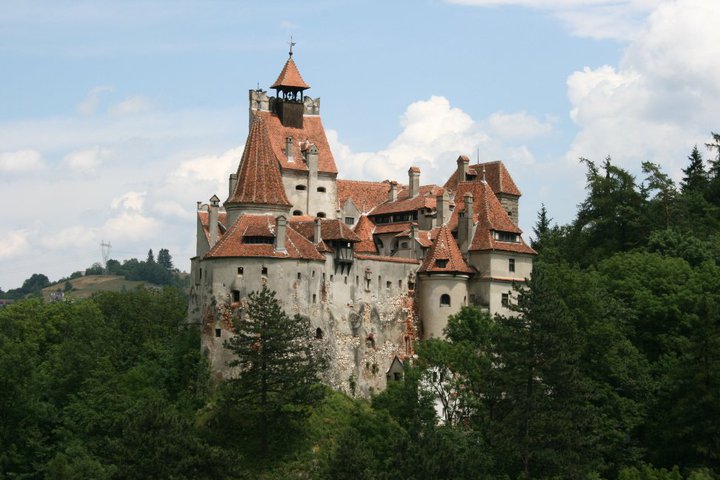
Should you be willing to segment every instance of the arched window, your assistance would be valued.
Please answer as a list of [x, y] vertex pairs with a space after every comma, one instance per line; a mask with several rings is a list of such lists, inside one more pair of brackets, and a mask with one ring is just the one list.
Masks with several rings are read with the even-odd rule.
[[440, 298], [440, 306], [447, 306], [447, 307], [451, 306], [451, 298], [449, 294], [442, 294]]
[[326, 192], [326, 187], [323, 187], [321, 186], [317, 188], [317, 192], [324, 193]]
[[315, 338], [318, 339], [322, 339], [323, 337], [323, 333], [322, 329], [318, 327], [316, 330], [315, 334]]
[[297, 190], [301, 190], [302, 191], [306, 190], [306, 186], [301, 184], [299, 184], [295, 186], [296, 191]]
[[317, 215], [318, 218], [326, 218], [326, 216], [325, 212], [318, 212]]
[[298, 210], [294, 210], [293, 212], [293, 216], [301, 216], [303, 215], [302, 211]]

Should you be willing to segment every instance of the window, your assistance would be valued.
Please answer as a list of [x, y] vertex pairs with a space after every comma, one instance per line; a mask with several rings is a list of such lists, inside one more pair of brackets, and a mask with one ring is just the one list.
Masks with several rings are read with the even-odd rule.
[[311, 275], [313, 279], [315, 276], [315, 270], [313, 270]]
[[244, 271], [244, 267], [238, 267], [237, 270], [237, 274], [239, 275], [243, 275]]
[[446, 259], [437, 259], [435, 262], [437, 268], [446, 268], [447, 266], [448, 260]]
[[254, 236], [243, 236], [243, 244], [268, 244], [272, 245], [274, 242], [274, 237]]
[[202, 279], [202, 268], [200, 268], [199, 271], [199, 278]]
[[508, 217], [512, 218], [513, 214], [512, 211], [509, 210], [507, 211]]
[[401, 289], [402, 289], [402, 280], [400, 280], [402, 279], [398, 280], [398, 288]]
[[306, 190], [306, 186], [301, 184], [297, 185], [295, 187], [296, 190], [302, 191]]
[[509, 293], [502, 293], [502, 301], [501, 299], [502, 306], [507, 307], [509, 304]]
[[301, 272], [297, 272], [297, 279], [300, 280], [301, 278]]
[[318, 212], [317, 215], [318, 218], [326, 218], [326, 213], [324, 212]]
[[348, 282], [348, 278], [346, 275], [344, 278], [344, 284], [348, 285], [347, 284]]
[[299, 210], [294, 210], [293, 212], [293, 216], [302, 216], [303, 214], [303, 212]]
[[323, 187], [321, 186], [317, 188], [317, 192], [324, 193], [326, 192], [326, 187]]
[[315, 334], [315, 338], [318, 339], [322, 339], [323, 337], [323, 333], [322, 329], [318, 327], [316, 330]]
[[316, 302], [316, 294], [313, 294], [312, 297], [312, 303], [315, 304]]
[[400, 243], [400, 248], [405, 249], [409, 248], [408, 244], [409, 243], [404, 241]]
[[447, 306], [447, 307], [451, 306], [451, 299], [449, 294], [442, 294], [440, 298], [440, 306]]
[[387, 281], [386, 283], [386, 287], [387, 289], [391, 289], [392, 285], [392, 282], [391, 281]]
[[505, 242], [509, 242], [518, 243], [518, 235], [510, 232], [494, 231], [493, 234], [494, 239]]
[[400, 372], [394, 372], [393, 375], [394, 381], [398, 381], [398, 382], [402, 380], [402, 373]]
[[355, 284], [358, 285], [359, 285], [359, 276], [356, 276], [355, 280]]
[[344, 220], [347, 225], [354, 225], [355, 221], [354, 217], [345, 217], [345, 219]]
[[221, 330], [220, 328], [216, 328], [215, 331], [215, 336], [218, 338], [222, 337], [221, 336]]
[[232, 293], [232, 302], [235, 303], [239, 302], [240, 300], [240, 292], [237, 290], [233, 290]]
[[509, 272], [515, 272], [515, 260], [514, 258], [510, 258], [508, 261], [508, 264]]
[[330, 281], [333, 282], [334, 280], [334, 275], [331, 274], [330, 277]]
[[263, 275], [267, 275], [268, 273], [268, 268], [264, 266], [261, 269], [261, 274]]

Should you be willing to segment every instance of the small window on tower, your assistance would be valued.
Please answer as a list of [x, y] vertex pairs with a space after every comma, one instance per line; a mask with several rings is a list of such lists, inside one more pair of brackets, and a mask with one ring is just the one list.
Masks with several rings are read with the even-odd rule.
[[239, 275], [243, 275], [244, 271], [244, 267], [238, 267], [237, 270], [237, 274]]
[[303, 215], [302, 211], [298, 210], [294, 210], [293, 212], [293, 216], [301, 216]]
[[509, 293], [502, 293], [502, 294], [501, 300], [502, 306], [507, 307], [509, 306]]
[[446, 259], [437, 259], [435, 263], [437, 268], [446, 268], [447, 266], [448, 260]]
[[392, 285], [392, 282], [391, 281], [387, 281], [386, 283], [386, 287], [387, 289], [391, 289]]
[[221, 330], [220, 328], [216, 328], [215, 331], [215, 336], [218, 338], [222, 337], [221, 336]]
[[322, 187], [322, 186], [317, 188], [317, 192], [324, 193], [326, 192], [326, 187]]
[[297, 272], [297, 279], [300, 280], [301, 278], [301, 272]]
[[263, 275], [267, 275], [268, 273], [268, 268], [264, 266], [261, 269], [261, 274]]
[[237, 290], [233, 290], [232, 293], [232, 302], [234, 303], [238, 303], [240, 300], [240, 292]]
[[318, 212], [317, 215], [318, 218], [326, 218], [326, 213], [324, 212]]
[[318, 339], [322, 339], [323, 337], [323, 333], [322, 329], [318, 327], [316, 330], [315, 334], [315, 338]]
[[514, 258], [510, 258], [508, 262], [509, 272], [515, 272], [515, 260]]
[[440, 298], [440, 306], [447, 306], [447, 307], [451, 306], [451, 298], [449, 294], [442, 294]]
[[306, 186], [301, 184], [299, 184], [295, 186], [296, 191], [297, 190], [302, 191], [306, 190]]

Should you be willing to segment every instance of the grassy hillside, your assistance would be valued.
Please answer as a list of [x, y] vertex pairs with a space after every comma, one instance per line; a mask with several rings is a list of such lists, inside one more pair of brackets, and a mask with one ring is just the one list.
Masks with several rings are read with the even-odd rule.
[[[88, 298], [95, 293], [102, 291], [116, 292], [129, 291], [135, 289], [140, 286], [153, 286], [152, 284], [142, 281], [133, 281], [127, 280], [121, 275], [90, 275], [68, 280], [74, 289], [64, 292], [65, 298], [76, 299], [81, 299]], [[52, 293], [65, 290], [65, 282], [59, 282], [42, 289], [42, 298], [49, 302]]]

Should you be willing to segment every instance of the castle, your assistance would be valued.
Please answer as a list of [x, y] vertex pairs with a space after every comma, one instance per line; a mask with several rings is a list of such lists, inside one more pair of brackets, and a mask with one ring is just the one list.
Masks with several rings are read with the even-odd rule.
[[310, 318], [315, 338], [329, 353], [331, 367], [326, 381], [333, 387], [347, 391], [357, 388], [360, 395], [383, 389], [387, 382], [401, 377], [402, 361], [412, 355], [413, 339], [440, 337], [449, 317], [466, 305], [475, 305], [494, 313], [509, 314], [507, 307], [513, 294], [512, 284], [530, 276], [535, 252], [524, 242], [518, 224], [518, 202], [521, 194], [502, 161], [474, 164], [462, 155], [444, 185], [422, 185], [420, 168], [409, 168], [407, 184], [337, 179], [338, 171], [320, 117], [320, 100], [304, 95], [309, 87], [300, 75], [291, 53], [273, 86], [275, 97], [260, 89], [249, 91], [250, 113], [249, 133], [237, 172], [230, 175], [226, 201], [213, 194], [208, 204], [197, 203], [197, 252], [191, 263], [189, 321], [201, 325], [203, 350], [218, 377], [227, 372], [230, 356], [222, 342], [233, 334], [232, 317], [242, 319], [246, 295], [267, 285], [277, 296], [290, 316], [297, 314]]

